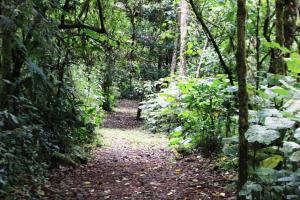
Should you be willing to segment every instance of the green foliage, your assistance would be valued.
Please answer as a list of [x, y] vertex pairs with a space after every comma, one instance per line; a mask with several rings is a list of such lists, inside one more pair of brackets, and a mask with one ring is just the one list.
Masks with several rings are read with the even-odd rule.
[[290, 58], [287, 58], [286, 61], [289, 70], [293, 75], [298, 76], [300, 72], [300, 66], [299, 68], [300, 62], [300, 55], [296, 53], [291, 53]]
[[[1, 2], [1, 17], [0, 30], [5, 26], [10, 32], [12, 36], [12, 49], [6, 49], [12, 53], [11, 57], [6, 57], [11, 61], [13, 69], [6, 73], [11, 73], [3, 79], [5, 75], [2, 64], [0, 71], [0, 154], [0, 198], [13, 197], [20, 199], [29, 198], [27, 199], [38, 198], [37, 194], [31, 194], [44, 182], [50, 168], [60, 164], [63, 160], [69, 163], [77, 163], [86, 162], [88, 149], [84, 146], [94, 140], [94, 129], [102, 122], [103, 114], [101, 106], [103, 101], [102, 90], [99, 86], [98, 70], [91, 71], [92, 59], [95, 54], [88, 55], [82, 48], [84, 41], [67, 39], [72, 33], [67, 31], [63, 32], [58, 29], [56, 22], [61, 20], [60, 15], [63, 10], [59, 9], [61, 5], [59, 1], [47, 1], [31, 0], [21, 2], [17, 1], [9, 1]], [[1, 35], [1, 51], [6, 48], [2, 45], [4, 39]], [[2, 22], [2, 16], [6, 19], [7, 24]]]
[[[298, 129], [295, 129], [296, 124], [300, 121], [298, 116], [300, 112], [297, 101], [299, 93], [297, 84], [292, 81], [288, 83], [284, 80], [294, 80], [289, 77], [282, 77], [278, 81], [282, 85], [270, 87], [263, 87], [257, 94], [251, 97], [262, 100], [258, 110], [249, 112], [251, 121], [250, 127], [246, 133], [246, 138], [250, 147], [249, 164], [249, 180], [244, 186], [240, 193], [248, 199], [265, 199], [272, 198], [278, 199], [282, 198], [287, 199], [292, 199], [299, 195], [299, 167], [297, 163], [299, 160], [299, 151], [300, 147], [298, 137]], [[225, 141], [224, 153], [230, 158], [236, 158], [238, 141], [228, 137]]]
[[233, 117], [234, 111], [232, 108], [231, 101], [233, 97], [232, 92], [236, 90], [234, 88], [228, 87], [228, 81], [221, 76], [218, 78], [194, 79], [193, 78], [183, 79], [177, 79], [167, 78], [166, 82], [171, 81], [170, 85], [159, 93], [149, 97], [149, 100], [143, 103], [142, 110], [148, 128], [154, 132], [163, 132], [168, 134], [171, 139], [170, 144], [187, 148], [188, 149], [197, 149], [201, 148], [206, 153], [210, 153], [216, 151], [220, 148], [221, 140], [222, 136], [228, 136], [233, 134], [235, 130], [229, 128], [235, 124]]

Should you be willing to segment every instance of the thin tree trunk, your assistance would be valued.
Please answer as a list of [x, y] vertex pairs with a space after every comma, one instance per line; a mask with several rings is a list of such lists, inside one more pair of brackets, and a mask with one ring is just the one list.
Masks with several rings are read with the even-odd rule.
[[97, 3], [99, 15], [100, 25], [100, 29], [105, 33], [107, 33], [105, 28], [104, 19], [103, 11], [102, 7], [101, 0], [97, 0]]
[[171, 66], [171, 75], [174, 75], [176, 71], [177, 61], [177, 54], [178, 50], [179, 40], [177, 35], [175, 35], [174, 43], [174, 47], [173, 52]]
[[157, 70], [157, 79], [160, 79], [162, 77], [162, 73], [163, 61], [163, 57], [161, 52], [158, 57]]
[[114, 65], [112, 57], [113, 55], [113, 50], [111, 46], [108, 46], [106, 49], [106, 64], [105, 68], [104, 77], [102, 85], [104, 99], [103, 106], [102, 106], [104, 110], [109, 112], [112, 111], [112, 107], [111, 96], [112, 92], [111, 89], [113, 82], [112, 78], [113, 76], [113, 65]]
[[245, 134], [248, 129], [248, 98], [246, 77], [247, 73], [246, 60], [245, 39], [245, 35], [246, 29], [245, 31], [246, 9], [246, 0], [237, 0], [237, 4], [238, 8], [237, 13], [237, 52], [236, 56], [237, 72], [238, 85], [239, 87], [238, 91], [239, 111], [239, 166], [238, 173], [239, 171], [238, 182], [238, 192], [241, 190], [242, 186], [246, 183], [247, 179], [247, 162], [248, 156], [247, 141], [245, 137]]
[[[199, 60], [199, 63], [197, 67], [196, 74], [196, 78], [199, 78], [200, 76], [200, 72], [203, 62], [204, 56], [202, 53]], [[204, 51], [207, 49], [208, 45], [208, 38], [206, 38], [203, 50]]]
[[256, 27], [256, 62], [257, 66], [256, 81], [256, 87], [257, 91], [259, 89], [260, 75], [261, 66], [260, 59], [260, 42], [261, 44], [259, 31], [260, 29], [260, 14], [261, 0], [258, 0], [257, 6], [257, 10]]
[[269, 0], [266, 0], [267, 7], [266, 10], [266, 17], [264, 21], [263, 32], [263, 34], [265, 38], [268, 42], [271, 42], [269, 30], [270, 25], [271, 13], [270, 8], [270, 4]]
[[186, 0], [181, 0], [180, 7], [180, 48], [179, 55], [180, 59], [179, 68], [179, 73], [184, 76], [186, 75], [186, 64], [187, 66], [186, 57], [186, 46], [188, 30], [188, 17], [189, 15], [188, 4]]

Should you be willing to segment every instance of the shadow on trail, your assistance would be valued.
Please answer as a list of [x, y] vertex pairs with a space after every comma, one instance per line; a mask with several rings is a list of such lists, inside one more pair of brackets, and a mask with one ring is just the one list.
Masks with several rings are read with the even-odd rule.
[[108, 113], [108, 114], [103, 124], [103, 128], [127, 129], [132, 129], [143, 126], [142, 125], [142, 121], [137, 120], [136, 117], [137, 112], [138, 108], [138, 102], [136, 101], [124, 100], [120, 100], [116, 109], [112, 112]]

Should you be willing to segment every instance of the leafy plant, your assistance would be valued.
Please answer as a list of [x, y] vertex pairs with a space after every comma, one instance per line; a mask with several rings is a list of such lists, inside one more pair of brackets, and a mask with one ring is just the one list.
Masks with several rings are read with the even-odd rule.
[[170, 136], [172, 145], [176, 145], [184, 147], [188, 149], [201, 149], [208, 153], [212, 153], [209, 151], [217, 151], [220, 146], [222, 137], [232, 135], [234, 130], [229, 129], [234, 125], [235, 122], [232, 117], [233, 117], [234, 111], [230, 102], [233, 97], [232, 93], [235, 89], [228, 87], [228, 81], [221, 76], [218, 78], [196, 79], [181, 79], [173, 80], [169, 78], [165, 80], [172, 80], [171, 84], [160, 92], [149, 98], [149, 100], [144, 103], [142, 107], [147, 126], [154, 132], [166, 132]]

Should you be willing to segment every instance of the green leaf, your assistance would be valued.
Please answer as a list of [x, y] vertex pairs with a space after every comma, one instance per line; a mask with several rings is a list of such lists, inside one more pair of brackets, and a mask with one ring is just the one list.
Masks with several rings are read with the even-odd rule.
[[294, 162], [299, 162], [300, 160], [300, 151], [298, 151], [294, 152], [290, 157], [290, 160]]
[[265, 40], [263, 41], [263, 45], [269, 48], [278, 49], [285, 53], [289, 53], [291, 51], [285, 47], [281, 46], [279, 43], [273, 42], [269, 42]]
[[177, 137], [181, 136], [183, 132], [182, 133], [183, 129], [182, 126], [178, 126], [180, 127], [175, 128], [173, 132], [171, 134], [172, 137]]
[[282, 117], [266, 117], [265, 121], [265, 125], [267, 129], [278, 130], [282, 130], [292, 128], [295, 124], [295, 122], [289, 119]]
[[280, 117], [284, 116], [280, 113], [280, 111], [276, 109], [270, 109], [266, 108], [264, 109], [263, 109], [259, 111], [258, 110], [258, 115], [260, 118], [273, 117]]
[[87, 34], [85, 35], [87, 35], [93, 38], [97, 38], [99, 34], [97, 32], [87, 29], [82, 30]]
[[296, 129], [296, 130], [294, 134], [294, 138], [296, 138], [299, 142], [300, 140], [300, 128]]
[[248, 130], [245, 135], [249, 143], [254, 143], [256, 142], [262, 144], [269, 145], [280, 137], [280, 133], [277, 131], [273, 130], [269, 130], [266, 128], [262, 126], [258, 125], [252, 125]]
[[43, 69], [41, 68], [30, 60], [28, 60], [25, 62], [28, 67], [29, 70], [33, 73], [38, 75], [44, 80], [48, 79], [47, 78], [47, 77], [44, 73]]
[[280, 162], [283, 162], [283, 157], [279, 155], [275, 155], [271, 157], [264, 160], [260, 162], [259, 167], [264, 168], [271, 168], [273, 169], [277, 167]]
[[242, 188], [242, 189], [239, 193], [240, 196], [247, 196], [253, 192], [261, 192], [263, 189], [261, 185], [251, 181], [247, 181]]
[[290, 58], [286, 58], [285, 60], [287, 64], [288, 68], [289, 71], [296, 74], [300, 73], [300, 55], [296, 53], [291, 53]]
[[289, 95], [289, 91], [285, 89], [281, 88], [283, 87], [276, 86], [276, 89], [275, 87], [270, 90], [275, 93], [280, 95], [285, 96]]
[[291, 153], [296, 150], [300, 149], [300, 145], [294, 142], [288, 141], [284, 141], [283, 146], [284, 147], [280, 148], [281, 151], [287, 154], [290, 153]]
[[175, 145], [179, 144], [179, 142], [183, 139], [181, 138], [174, 138], [170, 140], [170, 145]]

